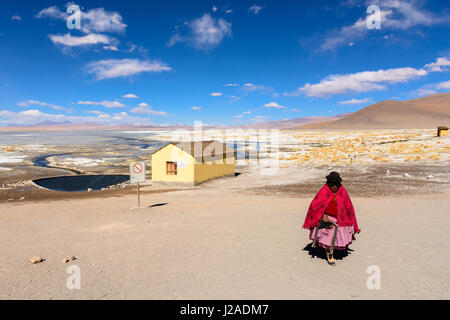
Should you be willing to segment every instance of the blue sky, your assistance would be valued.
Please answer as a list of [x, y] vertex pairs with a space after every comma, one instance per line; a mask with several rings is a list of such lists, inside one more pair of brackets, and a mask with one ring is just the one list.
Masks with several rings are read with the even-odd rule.
[[[450, 92], [450, 7], [447, 0], [415, 0], [269, 1], [109, 1], [2, 1], [0, 9], [0, 125], [31, 124], [46, 121], [95, 122], [105, 124], [192, 124], [196, 120], [215, 125], [234, 125], [315, 116], [326, 116], [355, 111], [373, 103], [387, 99], [405, 100], [438, 92]], [[76, 17], [66, 12], [69, 5], [78, 5], [80, 9], [80, 29], [68, 29], [67, 20]], [[369, 29], [366, 21], [373, 22], [378, 13], [367, 13], [369, 5], [378, 5], [381, 29]]]

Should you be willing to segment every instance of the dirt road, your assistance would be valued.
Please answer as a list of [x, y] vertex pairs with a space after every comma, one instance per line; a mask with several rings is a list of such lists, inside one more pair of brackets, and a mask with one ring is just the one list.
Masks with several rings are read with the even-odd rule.
[[[448, 194], [393, 198], [353, 198], [359, 224], [362, 230], [353, 243], [348, 256], [337, 259], [337, 267], [330, 267], [322, 258], [312, 258], [308, 250], [304, 250], [309, 243], [308, 232], [300, 228], [311, 199], [253, 195], [200, 189], [158, 194], [145, 194], [142, 199], [145, 209], [129, 210], [137, 203], [134, 195], [119, 197], [58, 200], [4, 204], [0, 204], [0, 299], [7, 299], [305, 299], [450, 299], [450, 282], [448, 228], [450, 224], [450, 198]], [[81, 273], [81, 290], [69, 290], [66, 286], [68, 265], [79, 265]], [[368, 290], [366, 283], [368, 278], [367, 267], [377, 265], [381, 271], [381, 290]], [[28, 259], [33, 256], [41, 256], [46, 259], [42, 264], [28, 265]], [[63, 265], [61, 259], [74, 255], [79, 259]]]

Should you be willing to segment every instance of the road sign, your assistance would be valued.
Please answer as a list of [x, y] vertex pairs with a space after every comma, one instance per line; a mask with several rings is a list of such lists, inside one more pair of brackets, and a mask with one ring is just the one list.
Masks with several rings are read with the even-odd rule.
[[142, 183], [146, 181], [146, 176], [145, 163], [143, 162], [132, 161], [130, 164], [130, 182], [133, 183]]
[[130, 164], [130, 182], [133, 183], [137, 183], [137, 190], [138, 204], [138, 208], [140, 208], [140, 192], [139, 183], [142, 183], [146, 181], [146, 174], [145, 163], [143, 162], [131, 161]]

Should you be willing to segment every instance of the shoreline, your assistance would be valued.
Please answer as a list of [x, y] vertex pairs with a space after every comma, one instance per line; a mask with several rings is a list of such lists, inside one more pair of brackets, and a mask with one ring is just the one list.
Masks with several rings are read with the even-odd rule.
[[[323, 186], [325, 175], [332, 171], [338, 171], [344, 179], [343, 184], [352, 197], [367, 198], [382, 198], [388, 196], [421, 196], [429, 194], [450, 194], [450, 167], [443, 164], [439, 165], [397, 165], [389, 164], [368, 166], [356, 164], [352, 166], [319, 166], [313, 167], [303, 166], [287, 168], [280, 168], [275, 175], [261, 175], [258, 168], [250, 166], [237, 167], [236, 171], [239, 175], [232, 177], [226, 177], [208, 181], [197, 186], [189, 186], [169, 185], [165, 186], [153, 185], [149, 179], [141, 188], [143, 193], [167, 192], [167, 190], [204, 190], [219, 191], [224, 193], [241, 192], [245, 194], [270, 196], [275, 195], [286, 198], [311, 197]], [[35, 185], [31, 181], [41, 177], [72, 176], [69, 172], [56, 169], [32, 167], [30, 172], [37, 170], [31, 179], [26, 179], [26, 172], [18, 182], [7, 182], [0, 185], [0, 203], [28, 201], [50, 201], [56, 199], [121, 197], [135, 192], [136, 186], [127, 183], [123, 185], [112, 186], [108, 190], [87, 192], [74, 192], [52, 191]], [[24, 201], [19, 199], [25, 197]], [[55, 170], [59, 173], [55, 175]]]

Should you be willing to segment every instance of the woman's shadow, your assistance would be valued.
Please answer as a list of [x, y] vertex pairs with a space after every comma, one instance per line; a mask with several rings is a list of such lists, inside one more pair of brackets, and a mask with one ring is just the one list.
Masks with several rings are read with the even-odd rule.
[[[308, 251], [308, 252], [312, 259], [316, 257], [326, 260], [327, 260], [326, 253], [325, 249], [322, 247], [318, 245], [314, 248], [312, 247], [312, 243], [310, 243], [302, 250]], [[335, 249], [333, 255], [333, 257], [337, 260], [342, 260], [343, 258], [348, 256], [353, 250], [349, 248], [344, 249], [346, 250], [339, 250]]]

